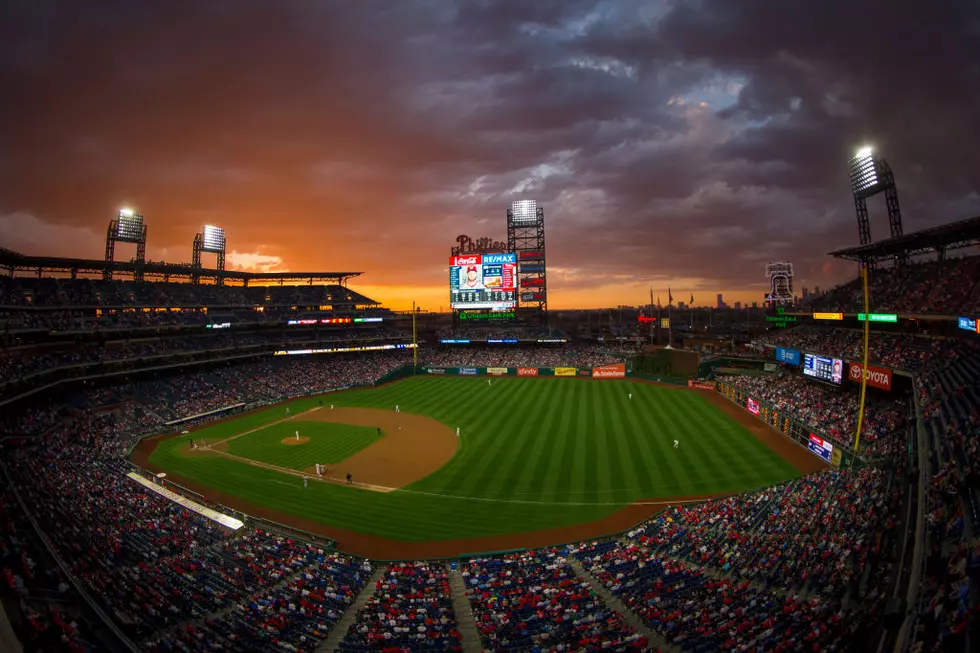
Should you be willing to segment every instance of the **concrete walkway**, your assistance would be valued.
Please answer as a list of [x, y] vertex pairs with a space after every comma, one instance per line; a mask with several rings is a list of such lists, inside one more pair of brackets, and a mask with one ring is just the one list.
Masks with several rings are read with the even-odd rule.
[[588, 582], [593, 591], [604, 601], [606, 605], [615, 611], [638, 633], [648, 638], [650, 645], [666, 653], [681, 653], [681, 649], [671, 644], [668, 644], [660, 634], [650, 628], [618, 598], [602, 585], [576, 558], [568, 557], [568, 563], [582, 579]]
[[463, 653], [481, 653], [482, 645], [470, 603], [466, 595], [466, 588], [461, 572], [449, 569], [448, 573], [452, 592], [452, 603], [459, 631], [462, 638], [462, 647]]
[[316, 649], [316, 653], [325, 653], [339, 650], [339, 646], [356, 620], [358, 612], [375, 593], [377, 583], [388, 569], [388, 565], [382, 565], [376, 568], [354, 601], [344, 612], [342, 616], [328, 636]]

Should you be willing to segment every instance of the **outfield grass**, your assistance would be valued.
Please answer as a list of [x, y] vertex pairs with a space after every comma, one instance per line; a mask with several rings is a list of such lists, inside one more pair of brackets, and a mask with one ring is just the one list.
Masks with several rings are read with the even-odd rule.
[[[402, 411], [427, 415], [462, 430], [460, 450], [442, 469], [410, 486], [389, 494], [315, 482], [305, 489], [298, 479], [224, 458], [184, 456], [179, 451], [182, 438], [163, 441], [151, 458], [152, 464], [269, 508], [352, 530], [408, 541], [422, 541], [479, 537], [565, 526], [599, 519], [636, 500], [744, 491], [798, 476], [791, 465], [698, 394], [648, 384], [572, 379], [496, 378], [490, 388], [485, 378], [417, 377], [386, 386], [329, 395], [336, 406], [355, 406], [391, 410], [397, 403]], [[199, 430], [193, 437], [216, 441], [284, 418], [282, 406]], [[292, 415], [319, 404], [317, 398], [292, 401]]]
[[[228, 442], [228, 453], [294, 470], [302, 470], [318, 464], [337, 464], [380, 439], [375, 428], [345, 424], [292, 420], [271, 425]], [[294, 445], [284, 445], [283, 440], [294, 437], [296, 432], [310, 441]]]

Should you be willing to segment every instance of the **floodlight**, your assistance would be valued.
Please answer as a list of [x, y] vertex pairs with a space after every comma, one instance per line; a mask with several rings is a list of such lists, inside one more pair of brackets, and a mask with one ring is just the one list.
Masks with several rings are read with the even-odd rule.
[[517, 223], [522, 223], [535, 222], [537, 219], [537, 213], [536, 200], [517, 200], [512, 203], [511, 211], [512, 217], [512, 222]]
[[862, 147], [850, 161], [849, 168], [852, 190], [855, 195], [859, 195], [875, 188], [879, 183], [877, 164], [873, 156], [873, 150], [869, 147]]
[[121, 209], [116, 224], [116, 239], [120, 241], [137, 243], [141, 241], [143, 237], [143, 215], [136, 213], [130, 209]]
[[221, 252], [225, 251], [225, 234], [223, 228], [210, 225], [205, 225], [202, 230], [202, 250], [210, 252]]

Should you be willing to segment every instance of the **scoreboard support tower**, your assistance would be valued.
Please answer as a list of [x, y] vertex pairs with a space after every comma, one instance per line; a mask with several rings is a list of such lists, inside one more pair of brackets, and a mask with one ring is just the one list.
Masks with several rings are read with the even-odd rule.
[[517, 280], [518, 317], [527, 324], [548, 325], [546, 258], [544, 215], [543, 207], [538, 207], [535, 200], [516, 200], [507, 212], [507, 226], [508, 250], [516, 254], [518, 267]]

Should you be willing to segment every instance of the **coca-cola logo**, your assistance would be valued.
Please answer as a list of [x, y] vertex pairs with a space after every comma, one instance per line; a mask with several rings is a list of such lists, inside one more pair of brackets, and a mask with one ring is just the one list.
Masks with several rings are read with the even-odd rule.
[[463, 266], [476, 265], [480, 264], [481, 260], [480, 256], [473, 255], [475, 256], [457, 256], [452, 258], [452, 264], [456, 266]]
[[456, 251], [460, 253], [471, 252], [481, 252], [507, 250], [507, 243], [502, 241], [497, 241], [487, 237], [479, 238], [475, 240], [466, 235], [460, 235], [455, 239], [458, 244]]

